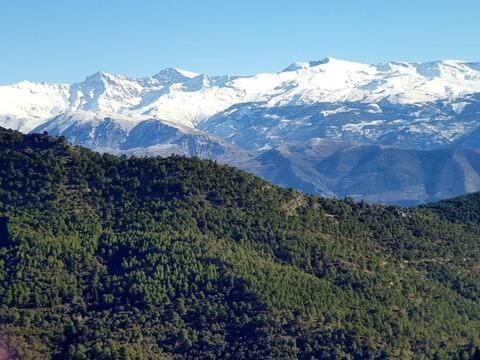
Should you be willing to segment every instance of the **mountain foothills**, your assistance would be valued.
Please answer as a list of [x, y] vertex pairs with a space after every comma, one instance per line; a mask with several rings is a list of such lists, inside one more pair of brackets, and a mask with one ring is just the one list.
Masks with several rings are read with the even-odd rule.
[[[122, 75], [99, 72], [74, 85], [22, 82], [14, 85], [0, 86], [0, 125], [25, 132], [47, 132], [54, 135], [62, 135], [75, 144], [114, 154], [157, 155], [177, 154], [212, 159], [251, 171], [268, 179], [306, 192], [323, 195], [349, 196], [370, 201], [409, 205], [436, 200], [480, 190], [480, 160], [477, 150], [480, 146], [480, 63], [450, 60], [420, 63], [396, 62], [372, 65], [327, 58], [320, 61], [294, 63], [279, 73], [263, 73], [252, 76], [210, 76], [168, 67], [152, 77], [135, 79]], [[429, 159], [439, 166], [439, 172]]]
[[257, 177], [212, 161], [177, 156], [139, 158], [96, 153], [44, 134], [27, 135], [0, 128], [0, 351], [24, 359], [145, 359], [224, 358], [247, 359], [263, 358], [302, 359], [471, 359], [480, 343], [480, 196], [476, 194], [413, 209], [315, 197], [272, 185]]

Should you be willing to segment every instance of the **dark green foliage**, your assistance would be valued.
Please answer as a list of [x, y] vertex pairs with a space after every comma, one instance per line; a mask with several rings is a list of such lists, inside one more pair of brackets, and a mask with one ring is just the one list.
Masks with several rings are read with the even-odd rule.
[[344, 359], [425, 359], [471, 359], [480, 339], [480, 249], [478, 223], [480, 198], [475, 195], [416, 209], [407, 209], [304, 196], [292, 190], [281, 189], [246, 173], [208, 161], [180, 157], [139, 159], [97, 154], [86, 149], [70, 147], [64, 140], [41, 135], [27, 135], [0, 129], [0, 337], [23, 359], [60, 359], [258, 358]]
[[472, 360], [480, 360], [480, 349], [477, 348], [472, 356]]
[[476, 193], [467, 195], [452, 199], [444, 200], [434, 204], [425, 205], [424, 207], [428, 208], [436, 212], [441, 216], [446, 218], [453, 222], [468, 223], [476, 225], [480, 224], [480, 193]]

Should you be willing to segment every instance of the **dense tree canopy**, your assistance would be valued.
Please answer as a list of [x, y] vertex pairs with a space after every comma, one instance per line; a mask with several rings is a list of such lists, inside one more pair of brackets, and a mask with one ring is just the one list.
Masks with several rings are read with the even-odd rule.
[[276, 187], [254, 176], [208, 161], [180, 157], [160, 158], [129, 158], [97, 153], [68, 145], [64, 139], [0, 130], [0, 348], [6, 344], [22, 359], [105, 359], [214, 358], [391, 359], [470, 359], [480, 342], [480, 198], [478, 194], [415, 209], [354, 203], [350, 200], [323, 199]]

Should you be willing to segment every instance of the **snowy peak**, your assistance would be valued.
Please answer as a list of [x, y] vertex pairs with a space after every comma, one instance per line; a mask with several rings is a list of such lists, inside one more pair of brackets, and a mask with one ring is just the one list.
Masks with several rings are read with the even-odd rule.
[[198, 73], [186, 70], [177, 68], [171, 68], [174, 70], [179, 73], [188, 78], [193, 78], [199, 76], [200, 74]]
[[68, 99], [70, 91], [70, 85], [62, 84], [37, 83], [28, 81], [24, 81], [12, 85], [0, 86], [0, 125], [15, 129], [22, 131], [28, 131], [56, 114], [66, 111], [68, 107]]
[[287, 72], [301, 70], [309, 69], [316, 66], [328, 63], [329, 62], [335, 59], [328, 57], [318, 61], [300, 62], [295, 62], [293, 63], [283, 70], [283, 72]]
[[414, 73], [427, 79], [439, 78], [444, 77], [463, 75], [467, 76], [466, 80], [470, 80], [467, 75], [478, 75], [480, 68], [480, 63], [460, 61], [461, 60], [443, 60], [441, 61], [419, 62], [391, 62], [376, 65], [377, 70], [385, 75], [392, 74], [402, 74], [413, 75]]
[[231, 80], [237, 79], [236, 77], [232, 77], [228, 75], [218, 76], [213, 76], [202, 74], [198, 75], [198, 76], [191, 78], [183, 84], [185, 85], [184, 89], [188, 91], [196, 91], [207, 88], [215, 87], [219, 87], [219, 88], [227, 86], [227, 83]]
[[98, 72], [86, 78], [83, 82], [72, 85], [70, 93], [69, 104], [69, 109], [72, 111], [84, 110], [85, 111], [101, 111], [115, 113], [124, 113], [131, 107], [137, 104], [141, 101], [141, 95], [143, 87], [139, 80], [130, 78], [124, 75], [119, 75], [103, 72]]
[[107, 89], [113, 87], [124, 87], [129, 84], [132, 86], [141, 87], [139, 79], [134, 79], [122, 74], [116, 74], [105, 72], [100, 71], [87, 77], [83, 82], [78, 83], [73, 85], [80, 85], [87, 88], [100, 88]]
[[164, 85], [170, 85], [176, 83], [180, 83], [184, 82], [189, 79], [193, 78], [199, 75], [199, 74], [176, 68], [166, 68], [161, 71], [157, 74], [152, 77], [157, 80]]
[[97, 72], [89, 76], [87, 76], [84, 82], [87, 83], [100, 83], [105, 84], [111, 82], [115, 82], [118, 80], [116, 79], [125, 78], [127, 77], [123, 75], [118, 75], [106, 72], [100, 71]]
[[351, 67], [365, 66], [365, 64], [342, 60], [331, 57], [326, 57], [320, 60], [304, 62], [295, 62], [293, 63], [283, 70], [283, 72], [286, 72], [302, 70], [306, 70], [314, 68], [321, 67], [328, 64], [331, 66], [343, 66], [344, 68]]

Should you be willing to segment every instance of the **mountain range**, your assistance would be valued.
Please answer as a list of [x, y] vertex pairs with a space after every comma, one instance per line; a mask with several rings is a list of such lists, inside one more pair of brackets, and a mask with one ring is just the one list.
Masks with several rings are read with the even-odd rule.
[[361, 198], [374, 202], [413, 205], [480, 190], [480, 71], [480, 63], [452, 60], [419, 63], [399, 62], [372, 65], [328, 58], [318, 61], [293, 63], [282, 71], [251, 76], [211, 76], [168, 67], [152, 77], [142, 78], [99, 72], [88, 77], [82, 82], [73, 85], [24, 82], [0, 87], [0, 125], [26, 133], [46, 131], [53, 135], [62, 135], [75, 144], [86, 146], [99, 151], [137, 156], [178, 154], [213, 159], [253, 172], [279, 184], [320, 195]]

